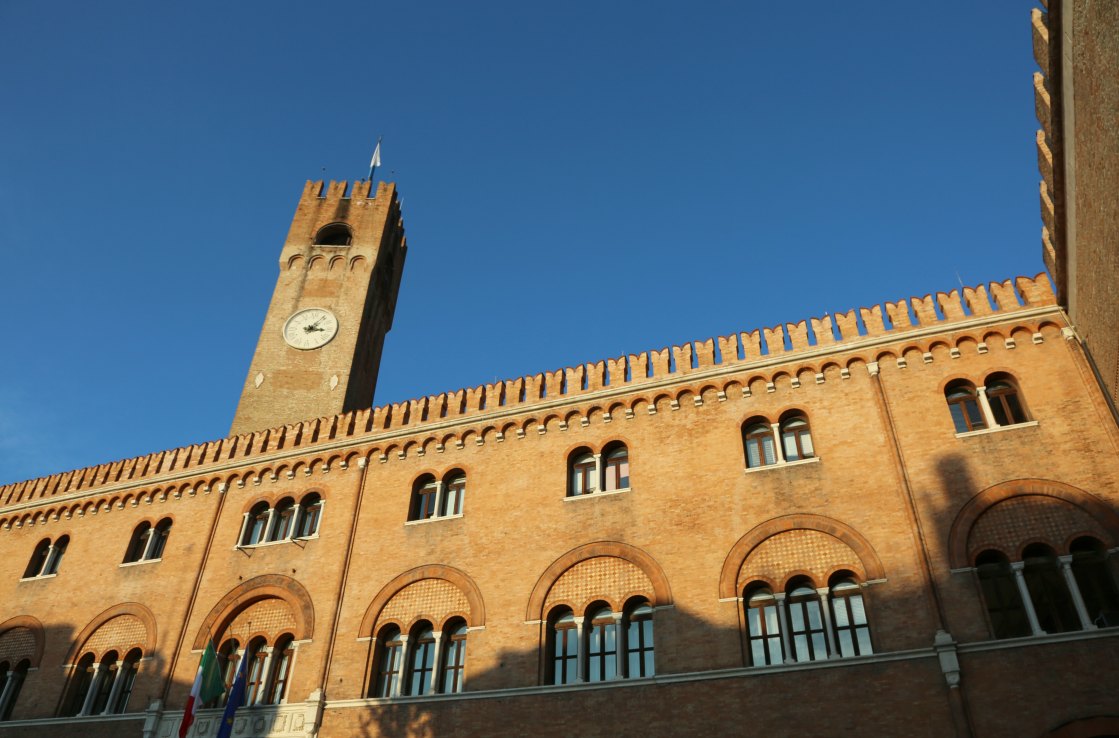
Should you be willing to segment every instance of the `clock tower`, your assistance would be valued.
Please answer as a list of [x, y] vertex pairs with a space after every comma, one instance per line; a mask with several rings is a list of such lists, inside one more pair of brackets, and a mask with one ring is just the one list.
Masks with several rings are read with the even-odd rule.
[[373, 194], [370, 182], [330, 182], [324, 195], [322, 181], [306, 183], [279, 259], [279, 275], [230, 431], [239, 434], [371, 406], [384, 339], [391, 326], [407, 248], [395, 185], [381, 182]]

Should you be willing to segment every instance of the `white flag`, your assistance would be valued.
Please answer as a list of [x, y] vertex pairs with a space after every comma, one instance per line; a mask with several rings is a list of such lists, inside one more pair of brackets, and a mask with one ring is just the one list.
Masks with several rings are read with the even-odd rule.
[[371, 159], [370, 168], [371, 170], [376, 167], [381, 165], [380, 150], [380, 141], [376, 145], [376, 146]]

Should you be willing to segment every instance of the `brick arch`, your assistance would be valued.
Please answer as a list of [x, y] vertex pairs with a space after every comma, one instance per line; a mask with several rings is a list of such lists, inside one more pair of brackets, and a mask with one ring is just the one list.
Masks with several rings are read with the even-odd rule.
[[112, 619], [124, 615], [135, 617], [143, 624], [146, 633], [145, 637], [144, 650], [146, 655], [155, 651], [157, 647], [157, 629], [155, 616], [146, 606], [135, 602], [128, 602], [119, 604], [109, 608], [98, 615], [77, 635], [68, 653], [64, 663], [70, 664], [75, 662], [82, 648], [94, 633], [102, 626]]
[[580, 546], [566, 553], [549, 566], [538, 580], [530, 595], [527, 606], [525, 621], [541, 619], [547, 596], [552, 587], [564, 573], [577, 564], [585, 560], [598, 557], [613, 557], [622, 559], [636, 566], [643, 571], [653, 586], [654, 606], [672, 605], [673, 601], [667, 578], [659, 564], [651, 556], [640, 549], [624, 543], [613, 541], [601, 541]]
[[485, 626], [485, 608], [481, 593], [474, 581], [462, 571], [446, 565], [427, 565], [410, 570], [396, 577], [384, 586], [372, 600], [363, 617], [359, 633], [359, 638], [372, 634], [373, 628], [385, 607], [396, 594], [410, 585], [429, 579], [437, 579], [447, 581], [460, 590], [467, 600], [469, 611], [469, 626]]
[[30, 655], [31, 667], [39, 667], [45, 646], [45, 629], [41, 622], [32, 616], [16, 616], [0, 623], [0, 642], [2, 642], [5, 635], [15, 629], [26, 629], [31, 633], [34, 643], [32, 651]]
[[1032, 478], [1027, 478], [1000, 483], [981, 491], [969, 500], [960, 510], [950, 529], [948, 543], [949, 560], [952, 568], [961, 568], [970, 566], [968, 555], [968, 542], [970, 534], [979, 518], [996, 504], [1016, 497], [1035, 496], [1054, 498], [1071, 504], [1086, 512], [1110, 534], [1112, 540], [1106, 543], [1110, 548], [1119, 542], [1119, 513], [1102, 500], [1083, 490], [1061, 482]]
[[298, 581], [284, 575], [271, 574], [255, 577], [243, 583], [226, 594], [209, 612], [198, 631], [193, 645], [193, 649], [202, 649], [211, 635], [225, 630], [242, 611], [259, 601], [273, 598], [282, 600], [289, 605], [296, 624], [294, 636], [296, 640], [311, 639], [314, 629], [314, 610], [310, 594]]
[[719, 579], [718, 590], [721, 599], [738, 597], [737, 582], [739, 573], [749, 554], [768, 539], [781, 533], [796, 530], [812, 530], [832, 536], [848, 546], [859, 559], [869, 579], [885, 579], [885, 570], [880, 559], [867, 539], [851, 527], [837, 520], [816, 514], [792, 514], [771, 519], [755, 527], [736, 542], [725, 559]]

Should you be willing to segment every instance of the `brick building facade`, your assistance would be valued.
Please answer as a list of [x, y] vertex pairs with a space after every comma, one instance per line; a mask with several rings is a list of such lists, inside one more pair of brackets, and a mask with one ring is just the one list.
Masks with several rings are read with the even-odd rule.
[[[392, 185], [308, 183], [282, 252], [277, 285], [231, 437], [0, 487], [0, 738], [37, 735], [175, 736], [201, 653], [211, 639], [227, 676], [242, 661], [250, 665], [251, 706], [239, 710], [234, 736], [606, 735], [839, 734], [1087, 737], [1119, 734], [1119, 427], [1081, 339], [1045, 274], [894, 302], [366, 409], [403, 264], [405, 245]], [[215, 736], [222, 709], [204, 708], [191, 735]]]

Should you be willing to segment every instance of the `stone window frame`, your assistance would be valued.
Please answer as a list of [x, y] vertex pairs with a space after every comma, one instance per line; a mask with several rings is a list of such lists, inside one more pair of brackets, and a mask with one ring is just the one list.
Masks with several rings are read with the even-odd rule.
[[[302, 494], [297, 502], [294, 495], [286, 495], [274, 504], [266, 500], [258, 500], [252, 503], [244, 513], [235, 549], [246, 549], [279, 544], [317, 539], [325, 511], [326, 501], [325, 497], [319, 490], [310, 490]], [[303, 534], [304, 520], [313, 515], [315, 523], [313, 532]], [[281, 514], [291, 509], [290, 519], [286, 523], [276, 519], [277, 511]], [[255, 538], [256, 522], [260, 523], [260, 536]], [[286, 534], [280, 536], [281, 524]]]
[[[796, 465], [818, 463], [820, 458], [817, 452], [815, 439], [812, 433], [812, 425], [807, 412], [796, 407], [785, 411], [778, 416], [778, 422], [772, 422], [769, 417], [762, 415], [751, 415], [739, 425], [746, 473], [751, 473]], [[785, 447], [787, 438], [793, 441], [798, 458], [790, 460]], [[807, 436], [807, 445], [803, 438]]]
[[[597, 452], [591, 445], [580, 445], [567, 453], [565, 501], [593, 498], [632, 491], [632, 455], [628, 445], [623, 439], [611, 439], [603, 444]], [[627, 472], [623, 478], [620, 471], [623, 463]]]
[[[569, 603], [556, 603], [549, 610], [544, 620], [546, 632], [543, 644], [545, 669], [544, 683], [552, 686], [623, 681], [655, 677], [655, 608], [651, 594], [630, 595], [620, 607], [605, 598], [596, 598], [577, 611]], [[652, 658], [651, 674], [630, 674], [630, 655], [637, 654], [643, 660], [647, 652]], [[643, 612], [636, 622], [649, 621], [650, 637], [646, 639], [644, 627], [635, 634], [630, 627], [638, 610]], [[591, 672], [592, 661], [596, 656], [601, 659], [597, 676]], [[610, 634], [609, 629], [613, 629], [613, 651], [607, 651]], [[612, 676], [606, 676], [610, 670], [606, 661], [609, 657], [614, 660]], [[597, 653], [591, 653], [596, 638], [600, 641]], [[572, 640], [576, 648], [574, 656], [569, 652]], [[636, 644], [631, 643], [631, 637], [636, 637]], [[562, 643], [562, 652], [556, 649]]]
[[439, 475], [429, 471], [422, 474], [413, 481], [405, 525], [413, 525], [463, 517], [467, 484], [467, 472], [461, 467], [455, 467]]
[[64, 534], [54, 539], [44, 538], [37, 544], [23, 576], [19, 581], [26, 581], [51, 578], [57, 576], [62, 561], [71, 540], [69, 534]]
[[119, 566], [123, 567], [137, 564], [156, 563], [161, 561], [173, 522], [172, 517], [164, 517], [154, 525], [148, 520], [143, 521], [137, 525], [133, 532], [122, 562]]
[[[1039, 423], [1031, 416], [1018, 381], [1010, 372], [996, 371], [988, 374], [979, 386], [967, 378], [959, 377], [947, 381], [944, 386], [944, 396], [949, 408], [956, 436], [960, 438], [1017, 428], [1034, 427]], [[997, 410], [1006, 422], [999, 422]], [[954, 406], [960, 408], [957, 413], [952, 410]], [[974, 409], [975, 419], [969, 407]], [[996, 404], [992, 405], [992, 396]]]

